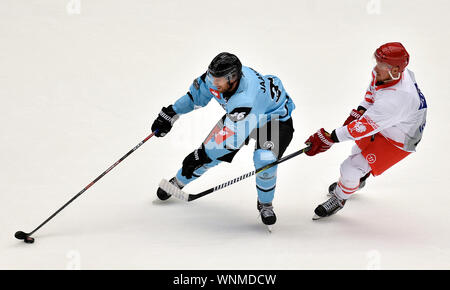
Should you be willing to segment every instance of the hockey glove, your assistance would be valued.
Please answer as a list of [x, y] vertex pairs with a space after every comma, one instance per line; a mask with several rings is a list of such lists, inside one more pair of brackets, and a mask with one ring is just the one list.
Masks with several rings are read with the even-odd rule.
[[162, 137], [166, 135], [171, 129], [174, 123], [179, 117], [175, 112], [172, 107], [172, 105], [169, 105], [171, 106], [161, 108], [161, 111], [156, 119], [153, 123], [151, 129], [154, 133], [157, 129], [157, 131], [154, 136], [161, 137]]
[[331, 135], [322, 128], [314, 134], [309, 137], [306, 141], [305, 144], [306, 144], [311, 147], [310, 148], [309, 150], [305, 152], [308, 156], [313, 156], [319, 153], [327, 151], [334, 143], [335, 142], [331, 139]]
[[348, 118], [345, 121], [343, 125], [344, 126], [348, 125], [350, 123], [355, 120], [360, 118], [362, 115], [362, 113], [360, 111], [353, 109], [350, 114]]
[[207, 155], [205, 151], [204, 145], [202, 143], [202, 146], [191, 153], [184, 159], [182, 169], [182, 175], [189, 179], [192, 178], [194, 171], [199, 168], [205, 164], [212, 162], [212, 161]]

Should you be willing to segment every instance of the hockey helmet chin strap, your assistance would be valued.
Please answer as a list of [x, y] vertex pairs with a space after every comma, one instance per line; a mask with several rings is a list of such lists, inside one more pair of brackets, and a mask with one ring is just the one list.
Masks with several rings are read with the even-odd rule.
[[401, 72], [399, 72], [397, 77], [394, 77], [391, 72], [391, 70], [388, 71], [388, 72], [390, 76], [393, 80], [397, 80], [400, 79], [401, 75]]

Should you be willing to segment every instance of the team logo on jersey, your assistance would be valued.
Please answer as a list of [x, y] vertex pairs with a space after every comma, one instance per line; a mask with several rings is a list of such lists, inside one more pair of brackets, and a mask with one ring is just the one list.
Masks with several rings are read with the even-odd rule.
[[236, 134], [232, 130], [225, 126], [223, 127], [220, 126], [222, 125], [216, 125], [216, 126], [209, 135], [204, 143], [205, 144], [209, 142], [210, 140], [214, 139], [214, 142], [219, 145], [225, 141], [227, 139]]
[[221, 99], [220, 94], [218, 91], [211, 88], [209, 89], [212, 95], [213, 94], [216, 98]]
[[236, 134], [231, 130], [225, 126], [223, 129], [218, 132], [215, 136], [215, 142], [219, 145], [225, 141], [225, 140], [234, 135]]
[[235, 121], [239, 121], [243, 119], [244, 117], [245, 119], [245, 113], [243, 112], [237, 112], [229, 115], [230, 117], [231, 118], [237, 120]]
[[242, 120], [247, 117], [251, 110], [251, 108], [249, 107], [238, 107], [240, 108], [235, 108], [233, 111], [228, 114], [228, 118], [234, 122], [237, 122]]
[[376, 155], [372, 153], [370, 155], [369, 153], [366, 157], [366, 161], [367, 160], [369, 164], [372, 164], [376, 162]]
[[356, 130], [356, 132], [361, 133], [365, 132], [367, 129], [365, 125], [360, 122], [357, 122], [354, 127], [354, 130]]
[[352, 137], [356, 138], [361, 137], [373, 131], [378, 127], [371, 119], [367, 117], [364, 117], [359, 120], [356, 120], [350, 123], [347, 127], [349, 132]]

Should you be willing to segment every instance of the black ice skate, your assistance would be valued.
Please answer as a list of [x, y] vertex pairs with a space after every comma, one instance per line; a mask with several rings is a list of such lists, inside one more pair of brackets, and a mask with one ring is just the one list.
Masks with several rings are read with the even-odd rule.
[[346, 201], [344, 200], [339, 199], [336, 195], [332, 194], [330, 198], [325, 202], [316, 207], [315, 211], [315, 215], [313, 216], [313, 220], [316, 220], [333, 215], [344, 207]]
[[268, 227], [269, 232], [273, 231], [272, 230], [272, 226], [276, 223], [276, 216], [273, 209], [272, 203], [262, 203], [258, 200], [257, 204], [257, 208], [260, 214], [262, 222]]
[[[335, 182], [331, 184], [328, 189], [328, 196], [332, 196], [334, 194], [337, 184], [337, 182]], [[366, 183], [366, 179], [370, 176], [370, 172], [360, 179], [360, 184], [358, 190], [362, 189], [365, 185]]]
[[[157, 191], [157, 195], [159, 199], [163, 201], [166, 200], [172, 196], [161, 188], [159, 187]], [[174, 185], [180, 189], [182, 189], [184, 186], [179, 183], [176, 178], [177, 177], [173, 177], [173, 178], [169, 180], [170, 183]]]

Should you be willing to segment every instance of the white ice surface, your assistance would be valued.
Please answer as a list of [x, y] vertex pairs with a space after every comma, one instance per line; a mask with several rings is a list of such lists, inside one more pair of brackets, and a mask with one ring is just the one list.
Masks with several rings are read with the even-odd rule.
[[[449, 100], [450, 2], [409, 0], [281, 1], [139, 1], [81, 0], [80, 14], [68, 14], [66, 5], [76, 0], [1, 0], [0, 9], [0, 268], [5, 269], [434, 269], [450, 269], [450, 194], [448, 182], [450, 131], [448, 117]], [[179, 168], [184, 157], [200, 144], [224, 111], [216, 102], [181, 118], [167, 137], [151, 139], [34, 235], [36, 242], [30, 246], [12, 237], [17, 230], [30, 231], [150, 133], [150, 125], [161, 107], [172, 103], [186, 92], [193, 79], [203, 73], [211, 59], [221, 51], [234, 52], [247, 65], [264, 74], [274, 74], [280, 77], [297, 106], [293, 116], [296, 133], [287, 153], [299, 150], [309, 135], [321, 127], [331, 130], [343, 122], [352, 108], [359, 104], [369, 80], [374, 48], [388, 41], [402, 41], [411, 54], [410, 66], [428, 102], [428, 123], [419, 150], [378, 178], [369, 178], [366, 186], [335, 217], [315, 222], [311, 220], [315, 206], [325, 200], [328, 185], [338, 177], [340, 164], [350, 152], [351, 143], [337, 144], [330, 151], [312, 158], [302, 155], [280, 166], [274, 205], [279, 220], [270, 235], [257, 218], [254, 177], [190, 203], [172, 200], [164, 204], [152, 204], [160, 178], [170, 179]], [[184, 190], [195, 193], [252, 170], [252, 143], [239, 153], [232, 164], [221, 164]]]

